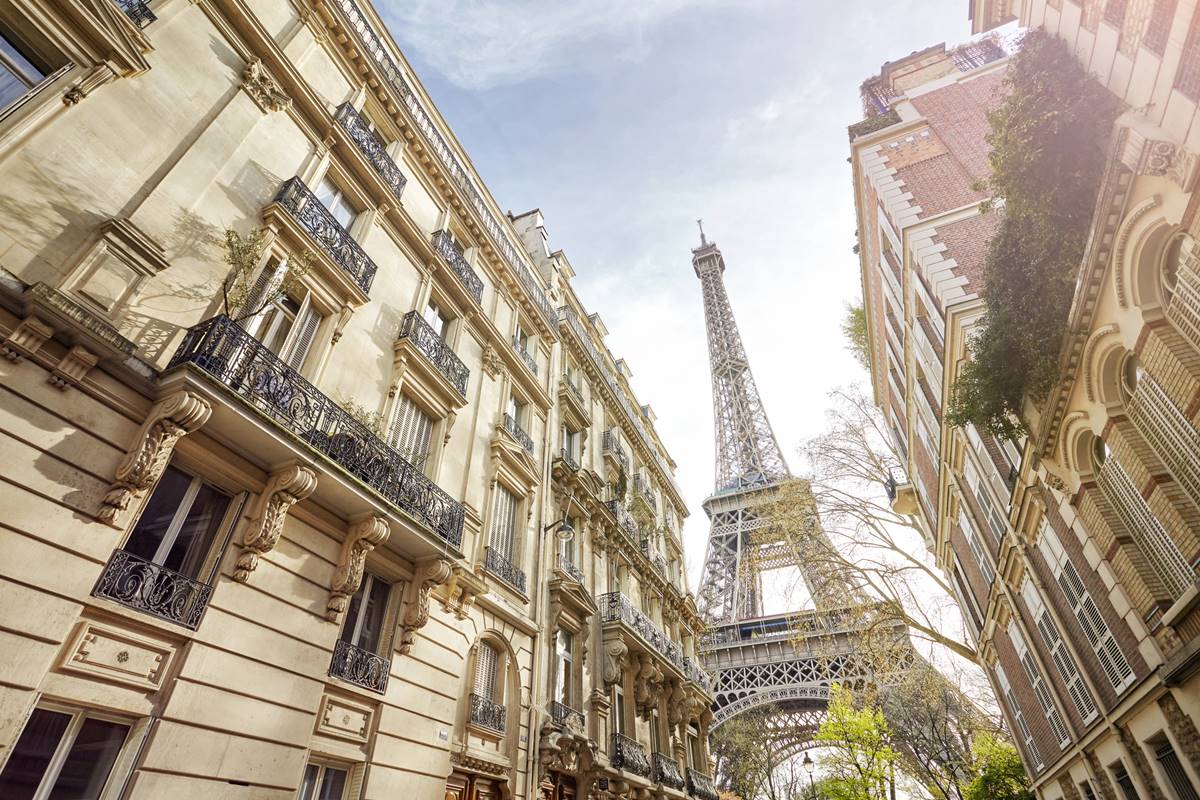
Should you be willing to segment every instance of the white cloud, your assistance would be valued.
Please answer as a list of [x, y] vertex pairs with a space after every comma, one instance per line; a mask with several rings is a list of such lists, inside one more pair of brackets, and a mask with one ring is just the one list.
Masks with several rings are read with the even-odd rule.
[[733, 5], [735, 0], [609, 0], [603, 3], [577, 0], [516, 0], [496, 3], [489, 0], [387, 0], [380, 5], [391, 30], [406, 48], [416, 49], [431, 66], [460, 88], [476, 90], [517, 83], [577, 65], [586, 46], [609, 46], [608, 57], [628, 61], [641, 61], [650, 51], [645, 34], [678, 13], [715, 5]]

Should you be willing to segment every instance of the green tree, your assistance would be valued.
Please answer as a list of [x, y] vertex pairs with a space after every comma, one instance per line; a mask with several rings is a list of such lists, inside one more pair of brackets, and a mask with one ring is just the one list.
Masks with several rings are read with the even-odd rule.
[[847, 304], [845, 316], [842, 323], [842, 331], [847, 341], [846, 347], [854, 356], [857, 361], [866, 369], [870, 369], [869, 339], [864, 305], [861, 300], [853, 304]]
[[896, 757], [887, 723], [882, 712], [868, 703], [856, 704], [854, 694], [849, 688], [836, 684], [832, 687], [826, 715], [814, 739], [820, 748], [818, 762], [824, 776], [823, 785], [824, 797], [830, 800], [885, 800], [889, 781], [893, 779]]
[[967, 785], [964, 795], [965, 800], [1033, 800], [1028, 778], [1017, 751], [1010, 742], [988, 735], [979, 735], [972, 746], [976, 762], [977, 776]]

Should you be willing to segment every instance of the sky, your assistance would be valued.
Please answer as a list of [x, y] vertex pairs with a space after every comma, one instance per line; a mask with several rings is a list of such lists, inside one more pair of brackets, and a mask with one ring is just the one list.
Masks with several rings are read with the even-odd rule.
[[701, 504], [713, 488], [714, 460], [711, 392], [700, 285], [690, 265], [690, 249], [699, 244], [696, 218], [724, 252], [726, 285], [764, 404], [794, 474], [805, 472], [795, 447], [821, 431], [831, 389], [869, 378], [845, 348], [839, 327], [847, 304], [860, 296], [847, 126], [863, 117], [856, 88], [885, 62], [942, 41], [953, 44], [970, 38], [965, 0], [589, 0], [376, 0], [389, 28], [501, 207], [515, 213], [541, 208], [552, 248], [563, 250], [578, 274], [573, 286], [589, 311], [599, 312], [609, 331], [608, 349], [628, 361], [637, 397], [654, 408], [657, 430], [678, 467], [676, 476], [690, 511], [683, 531], [691, 589], [697, 588], [709, 528]]

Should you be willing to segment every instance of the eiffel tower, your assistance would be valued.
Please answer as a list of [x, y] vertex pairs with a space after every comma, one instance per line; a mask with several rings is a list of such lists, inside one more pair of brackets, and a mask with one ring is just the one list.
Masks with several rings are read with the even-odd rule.
[[[710, 630], [701, 645], [701, 660], [715, 678], [712, 732], [738, 714], [763, 707], [770, 712], [765, 732], [783, 759], [809, 747], [825, 711], [833, 682], [856, 687], [888, 680], [877, 672], [878, 658], [862, 656], [864, 635], [880, 636], [880, 624], [902, 658], [892, 659], [887, 671], [905, 670], [914, 659], [905, 624], [895, 619], [877, 622], [872, 601], [821, 554], [832, 552], [832, 545], [821, 527], [809, 485], [791, 475], [760, 399], [723, 281], [725, 261], [715, 242], [707, 241], [701, 224], [701, 245], [693, 250], [692, 262], [703, 292], [715, 417], [715, 491], [702, 505], [712, 524], [697, 601]], [[806, 587], [812, 608], [764, 616], [763, 572], [793, 567]], [[805, 523], [800, 535], [785, 535], [764, 508], [783, 493], [789, 502], [803, 503]]]

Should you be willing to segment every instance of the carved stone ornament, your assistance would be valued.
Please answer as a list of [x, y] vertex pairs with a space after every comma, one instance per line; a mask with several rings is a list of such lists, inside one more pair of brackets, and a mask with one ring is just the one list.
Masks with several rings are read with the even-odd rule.
[[270, 74], [261, 60], [256, 58], [248, 62], [243, 72], [243, 81], [242, 86], [258, 106], [265, 112], [275, 112], [284, 111], [290, 108], [292, 102], [277, 82]]
[[234, 574], [234, 580], [245, 582], [256, 567], [260, 556], [274, 549], [280, 538], [287, 515], [292, 506], [310, 495], [317, 486], [317, 474], [309, 467], [298, 465], [290, 465], [272, 474], [257, 502], [254, 516], [244, 535], [242, 552], [239, 556]]
[[0, 353], [8, 360], [18, 364], [23, 358], [32, 357], [53, 334], [53, 328], [33, 316], [25, 317], [6, 339], [0, 343]]
[[1148, 140], [1144, 144], [1137, 171], [1141, 174], [1166, 177], [1173, 181], [1185, 191], [1191, 191], [1195, 176], [1197, 159], [1195, 155], [1169, 141], [1157, 140]]
[[445, 585], [445, 590], [441, 602], [443, 610], [461, 620], [466, 618], [477, 597], [487, 594], [487, 583], [460, 565], [455, 564], [452, 575]]
[[429, 613], [429, 598], [431, 590], [447, 581], [452, 573], [451, 563], [443, 559], [436, 559], [421, 566], [414, 577], [411, 596], [400, 626], [400, 636], [397, 650], [402, 655], [408, 654], [413, 647], [416, 632], [428, 623]]
[[48, 382], [63, 392], [78, 384], [99, 361], [99, 357], [80, 345], [75, 345], [68, 351], [54, 368], [48, 378]]
[[677, 681], [672, 681], [670, 685], [671, 690], [668, 705], [668, 723], [672, 726], [677, 726], [683, 719], [684, 709], [686, 694], [682, 684]]
[[482, 365], [484, 370], [490, 377], [494, 378], [498, 376], [503, 368], [503, 359], [495, 348], [490, 343], [485, 346], [482, 356]]
[[343, 545], [340, 558], [331, 585], [331, 593], [327, 604], [326, 619], [333, 622], [338, 620], [347, 607], [349, 599], [356, 593], [361, 583], [367, 555], [388, 536], [390, 529], [386, 519], [380, 516], [371, 516], [352, 524], [347, 532]]
[[604, 679], [606, 686], [619, 682], [628, 659], [628, 647], [621, 639], [613, 639], [603, 642], [604, 668]]
[[647, 653], [641, 653], [639, 660], [639, 668], [635, 678], [634, 692], [636, 704], [644, 719], [649, 719], [651, 710], [657, 708], [664, 675], [654, 662], [653, 658]]
[[133, 500], [156, 482], [164, 470], [179, 439], [201, 427], [211, 415], [212, 408], [207, 400], [186, 390], [181, 390], [161, 400], [152, 408], [148, 417], [141, 427], [133, 444], [116, 470], [114, 482], [102, 500], [97, 516], [100, 521], [115, 528], [122, 527], [124, 515]]
[[1045, 477], [1044, 480], [1045, 485], [1051, 489], [1064, 494], [1067, 492], [1067, 485], [1063, 479], [1057, 475], [1048, 472]]

